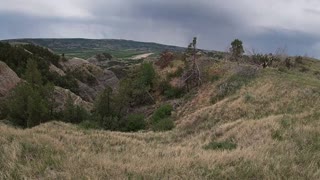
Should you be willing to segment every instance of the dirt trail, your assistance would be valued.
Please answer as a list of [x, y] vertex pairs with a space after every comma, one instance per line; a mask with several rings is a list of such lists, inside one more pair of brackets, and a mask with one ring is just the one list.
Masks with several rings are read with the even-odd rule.
[[146, 58], [154, 54], [155, 53], [144, 53], [146, 54], [137, 55], [130, 58], [131, 59], [135, 60], [142, 59]]

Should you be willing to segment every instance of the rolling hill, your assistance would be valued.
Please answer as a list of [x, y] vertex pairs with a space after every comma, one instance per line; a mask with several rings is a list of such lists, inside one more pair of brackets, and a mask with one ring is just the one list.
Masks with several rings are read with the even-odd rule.
[[100, 53], [108, 53], [112, 54], [115, 58], [126, 58], [145, 53], [158, 53], [164, 50], [177, 51], [183, 51], [185, 48], [180, 47], [165, 45], [154, 43], [144, 42], [140, 42], [128, 40], [104, 39], [13, 39], [9, 40], [3, 40], [4, 42], [19, 43], [30, 43], [46, 47], [54, 51], [55, 53], [60, 54], [64, 53], [66, 56], [73, 57], [77, 57], [86, 59]]

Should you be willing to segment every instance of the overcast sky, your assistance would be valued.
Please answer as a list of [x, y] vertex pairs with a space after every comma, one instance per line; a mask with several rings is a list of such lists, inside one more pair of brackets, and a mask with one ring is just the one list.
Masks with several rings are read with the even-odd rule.
[[0, 39], [20, 38], [100, 38], [127, 39], [161, 43], [182, 46], [186, 46], [193, 36], [198, 36], [200, 47], [211, 50], [225, 50], [233, 39], [238, 38], [242, 40], [247, 50], [254, 50], [258, 52], [274, 52], [278, 48], [286, 48], [289, 54], [296, 55], [305, 55], [320, 57], [320, 0], [314, 0], [0, 0]]

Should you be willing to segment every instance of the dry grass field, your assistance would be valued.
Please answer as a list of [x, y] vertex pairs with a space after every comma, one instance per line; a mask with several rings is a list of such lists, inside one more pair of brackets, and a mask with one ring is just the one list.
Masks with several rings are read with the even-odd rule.
[[[282, 72], [275, 68], [260, 70], [254, 74], [254, 78], [232, 80], [234, 74], [226, 72], [224, 77], [216, 81], [204, 85], [191, 97], [175, 110], [173, 116], [176, 120], [176, 128], [168, 132], [151, 132], [125, 133], [83, 129], [75, 125], [58, 122], [50, 122], [31, 129], [23, 130], [0, 123], [0, 179], [320, 179], [320, 81], [313, 71], [320, 69], [319, 62], [310, 62], [310, 71], [304, 73], [297, 70]], [[243, 84], [234, 83], [243, 81]]]

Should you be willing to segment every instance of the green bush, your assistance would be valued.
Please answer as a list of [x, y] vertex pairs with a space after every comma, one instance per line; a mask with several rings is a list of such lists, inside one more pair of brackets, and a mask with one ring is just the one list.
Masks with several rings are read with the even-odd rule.
[[142, 114], [131, 114], [130, 116], [129, 114], [125, 120], [125, 127], [124, 131], [130, 132], [134, 132], [145, 129], [146, 128], [146, 124], [144, 115]]
[[164, 92], [164, 96], [169, 99], [179, 98], [183, 96], [184, 92], [185, 92], [184, 89], [180, 88], [171, 87], [171, 86], [166, 90]]
[[173, 107], [171, 105], [167, 104], [163, 105], [157, 109], [154, 113], [152, 117], [153, 121], [154, 122], [156, 123], [160, 121], [160, 120], [171, 116], [171, 112], [173, 111]]
[[158, 86], [160, 87], [158, 88], [161, 94], [165, 96], [166, 98], [170, 99], [179, 98], [183, 96], [185, 92], [184, 88], [180, 88], [172, 87], [169, 83], [169, 82], [165, 80], [166, 81], [161, 81]]
[[172, 119], [170, 118], [173, 108], [171, 105], [167, 104], [166, 104], [164, 105], [163, 105], [155, 111], [152, 117], [152, 129], [155, 131], [165, 131], [170, 130], [174, 128], [174, 123]]
[[153, 125], [152, 129], [155, 131], [165, 131], [172, 130], [174, 127], [174, 123], [172, 119], [170, 118], [165, 118], [158, 121], [158, 122]]
[[204, 149], [209, 150], [229, 150], [236, 149], [237, 146], [238, 145], [229, 140], [226, 141], [218, 142], [213, 141], [203, 147]]

